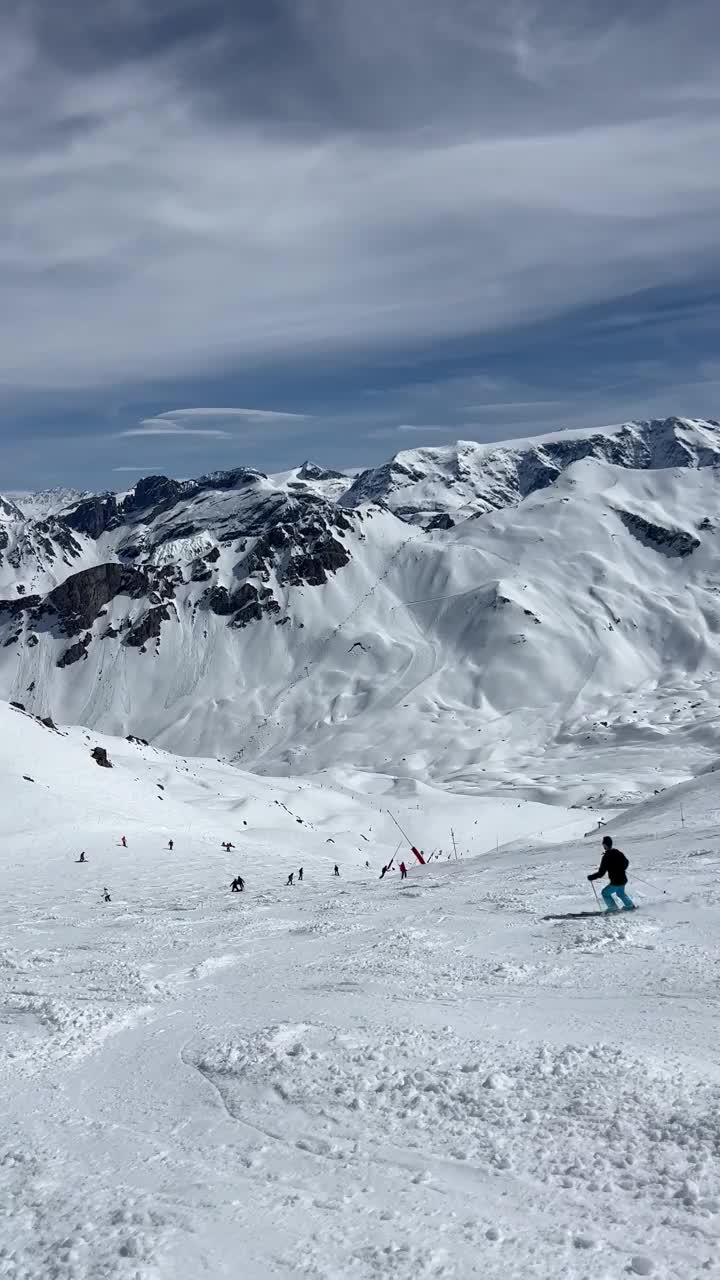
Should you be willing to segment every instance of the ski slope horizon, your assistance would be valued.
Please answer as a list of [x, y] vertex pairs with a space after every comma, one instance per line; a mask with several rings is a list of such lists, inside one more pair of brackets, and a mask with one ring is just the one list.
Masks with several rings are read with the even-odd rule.
[[[711, 770], [623, 812], [565, 808], [509, 796], [461, 796], [423, 782], [362, 771], [278, 779], [77, 728], [43, 725], [27, 713], [0, 703], [1, 828], [0, 1073], [7, 1107], [0, 1149], [0, 1187], [6, 1209], [0, 1268], [17, 1280], [185, 1280], [284, 1276], [464, 1280], [618, 1280], [627, 1274], [679, 1280], [716, 1273], [720, 1227], [720, 1073], [716, 1054], [720, 919], [717, 774]], [[635, 915], [599, 918], [587, 874], [598, 865], [602, 818], [628, 855]], [[419, 847], [438, 855], [420, 867], [403, 844], [388, 809]], [[105, 748], [113, 768], [98, 767], [90, 752]], [[237, 873], [245, 879], [245, 893], [228, 891]]]

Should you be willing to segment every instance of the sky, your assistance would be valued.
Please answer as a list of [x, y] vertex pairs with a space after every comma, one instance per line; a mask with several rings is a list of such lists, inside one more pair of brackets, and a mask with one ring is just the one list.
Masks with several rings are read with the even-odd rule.
[[128, 487], [139, 473], [191, 474], [245, 464], [273, 471], [311, 458], [342, 469], [373, 465], [402, 448], [467, 439], [488, 440], [666, 414], [720, 417], [720, 81], [717, 74], [720, 6], [705, 0], [325, 0], [22, 0], [0, 11], [0, 489]]

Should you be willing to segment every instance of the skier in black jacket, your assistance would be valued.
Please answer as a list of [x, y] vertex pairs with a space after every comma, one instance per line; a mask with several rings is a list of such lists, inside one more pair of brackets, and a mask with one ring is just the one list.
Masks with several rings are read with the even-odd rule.
[[603, 854], [598, 871], [589, 875], [587, 880], [592, 881], [608, 875], [609, 882], [601, 892], [608, 912], [617, 912], [618, 908], [614, 900], [616, 896], [622, 903], [624, 910], [635, 910], [635, 905], [626, 893], [628, 860], [622, 851], [614, 847], [611, 836], [604, 836], [603, 841]]

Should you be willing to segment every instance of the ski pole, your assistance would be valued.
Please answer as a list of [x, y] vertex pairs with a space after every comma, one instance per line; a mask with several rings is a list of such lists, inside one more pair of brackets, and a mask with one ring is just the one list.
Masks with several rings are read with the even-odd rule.
[[598, 907], [600, 907], [600, 900], [594, 881], [590, 881]]
[[667, 891], [662, 888], [661, 887], [646, 881], [639, 877], [633, 874], [633, 879], [637, 880], [640, 883], [652, 889], [656, 892], [661, 892], [666, 896], [670, 896]]

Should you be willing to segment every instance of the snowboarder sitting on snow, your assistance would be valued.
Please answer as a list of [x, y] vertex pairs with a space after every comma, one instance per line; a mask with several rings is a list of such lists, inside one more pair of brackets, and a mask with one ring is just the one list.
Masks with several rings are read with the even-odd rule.
[[603, 854], [598, 871], [589, 875], [587, 880], [592, 881], [608, 876], [609, 882], [601, 892], [608, 911], [613, 912], [619, 911], [614, 899], [616, 897], [622, 902], [624, 910], [635, 910], [635, 905], [626, 893], [627, 877], [626, 873], [629, 863], [624, 853], [615, 847], [610, 836], [604, 836], [603, 841]]

